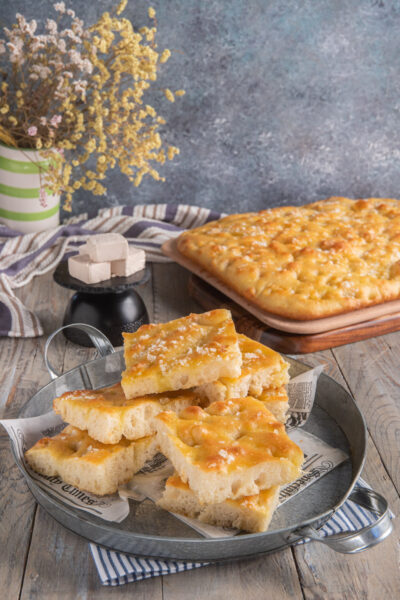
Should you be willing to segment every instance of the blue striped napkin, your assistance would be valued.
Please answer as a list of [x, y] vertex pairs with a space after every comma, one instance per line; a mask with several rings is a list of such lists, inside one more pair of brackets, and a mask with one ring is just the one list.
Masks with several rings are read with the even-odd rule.
[[[107, 549], [90, 542], [90, 550], [102, 584], [106, 586], [117, 586], [157, 576], [177, 573], [208, 565], [209, 563], [169, 561], [139, 557]], [[342, 506], [318, 532], [324, 537], [341, 532], [352, 532], [376, 522], [376, 517], [371, 513], [348, 499]], [[360, 477], [355, 487], [369, 487]], [[304, 544], [310, 540], [304, 539], [297, 544]]]
[[160, 248], [164, 242], [178, 235], [185, 229], [199, 226], [209, 221], [219, 218], [220, 214], [205, 208], [180, 204], [152, 204], [151, 205], [121, 206], [102, 209], [94, 214], [81, 214], [66, 221], [58, 227], [41, 232], [21, 234], [0, 223], [0, 336], [17, 337], [35, 337], [43, 334], [42, 326], [36, 314], [27, 308], [15, 294], [14, 289], [24, 286], [31, 281], [34, 276], [43, 274], [55, 268], [60, 261], [76, 253], [78, 249], [91, 235], [111, 232], [123, 234], [132, 245], [145, 250], [147, 261], [160, 262], [170, 262], [168, 258], [163, 255]]

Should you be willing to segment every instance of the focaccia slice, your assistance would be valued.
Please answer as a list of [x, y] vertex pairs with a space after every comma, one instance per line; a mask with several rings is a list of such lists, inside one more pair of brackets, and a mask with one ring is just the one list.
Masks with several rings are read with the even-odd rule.
[[242, 361], [241, 374], [235, 378], [221, 378], [214, 382], [210, 382], [196, 388], [196, 390], [201, 396], [206, 398], [211, 402], [232, 398], [246, 397], [247, 395], [256, 396], [261, 393], [263, 388], [267, 386], [272, 386], [277, 387], [285, 385], [289, 379], [288, 373], [289, 363], [283, 359], [281, 355], [268, 347], [242, 334], [238, 334], [239, 342], [239, 347], [242, 354]]
[[234, 499], [244, 496], [257, 494], [264, 489], [290, 482], [299, 476], [303, 459], [303, 452], [286, 434], [284, 425], [275, 419], [262, 403], [254, 398], [249, 397], [215, 402], [205, 409], [198, 406], [188, 407], [179, 414], [168, 412], [161, 413], [156, 417], [158, 442], [162, 453], [169, 458], [182, 480], [189, 485], [201, 503], [219, 503], [229, 497]]
[[286, 423], [287, 417], [287, 413], [289, 409], [289, 401], [286, 387], [282, 386], [278, 388], [270, 387], [264, 388], [260, 394], [254, 397], [264, 404], [265, 407], [274, 415], [276, 419], [282, 423]]
[[191, 390], [169, 392], [130, 399], [126, 397], [119, 382], [115, 385], [97, 390], [78, 390], [65, 393], [53, 401], [54, 412], [61, 415], [63, 420], [82, 430], [87, 430], [91, 437], [105, 444], [114, 444], [119, 442], [123, 436], [129, 440], [135, 440], [155, 433], [154, 417], [159, 413], [166, 410], [181, 411], [184, 407], [199, 404], [198, 396]]
[[41, 439], [24, 454], [29, 465], [40, 474], [48, 476], [60, 476], [65, 482], [74, 486], [81, 490], [100, 495], [106, 495], [115, 493], [120, 485], [130, 480], [134, 474], [159, 451], [155, 435], [146, 437], [136, 441], [129, 441], [124, 438], [117, 444], [106, 445], [94, 440], [85, 432], [68, 424], [61, 433], [51, 438], [47, 437]]
[[134, 333], [123, 333], [124, 341], [124, 353], [126, 368], [122, 375], [122, 387], [127, 398], [180, 389], [186, 389], [225, 377], [235, 377], [240, 375], [241, 359], [237, 334], [229, 310], [217, 309], [201, 314], [193, 314], [166, 323], [143, 325]]
[[279, 499], [279, 486], [273, 486], [255, 495], [242, 497], [235, 500], [229, 498], [222, 502], [214, 504], [201, 504], [186, 482], [185, 484], [176, 472], [166, 482], [166, 486], [162, 497], [158, 500], [157, 504], [166, 510], [192, 518], [196, 518], [202, 522], [217, 526], [238, 528], [253, 533], [266, 531], [268, 527]]

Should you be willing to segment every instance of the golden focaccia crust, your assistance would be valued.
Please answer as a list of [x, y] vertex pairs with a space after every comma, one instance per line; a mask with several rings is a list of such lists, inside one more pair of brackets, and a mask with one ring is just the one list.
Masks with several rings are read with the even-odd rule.
[[230, 311], [223, 309], [218, 309], [200, 314], [192, 314], [166, 323], [143, 325], [134, 333], [123, 333], [126, 370], [122, 374], [122, 387], [127, 398], [131, 398], [144, 395], [194, 387], [222, 377], [237, 377], [240, 373], [242, 359], [237, 335]]
[[240, 376], [235, 378], [221, 378], [217, 381], [208, 383], [198, 387], [195, 390], [201, 397], [206, 398], [211, 402], [232, 398], [246, 397], [248, 395], [256, 396], [261, 393], [263, 388], [267, 386], [278, 387], [288, 383], [289, 377], [288, 375], [289, 363], [283, 359], [281, 355], [268, 347], [242, 334], [238, 334], [239, 343], [239, 347], [242, 354], [242, 364]]
[[108, 495], [116, 492], [119, 485], [125, 483], [131, 479], [133, 475], [143, 467], [147, 460], [151, 459], [158, 451], [158, 446], [154, 435], [146, 437], [136, 441], [129, 441], [124, 438], [117, 444], [103, 444], [92, 439], [87, 433], [69, 425], [55, 437], [46, 437], [41, 439], [24, 454], [28, 463], [34, 470], [43, 475], [50, 476], [59, 475], [65, 482], [85, 491], [100, 495]]
[[286, 206], [269, 209], [257, 213], [235, 214], [185, 232], [177, 239], [178, 250], [259, 308], [283, 317], [300, 320], [307, 320], [325, 317], [400, 298], [400, 200], [372, 198], [358, 200], [336, 197], [299, 207]]
[[205, 409], [195, 406], [186, 408], [178, 414], [171, 412], [163, 412], [156, 417], [157, 429], [157, 439], [162, 453], [169, 458], [181, 478], [187, 483], [202, 503], [219, 503], [229, 497], [235, 499], [241, 496], [253, 495], [274, 485], [281, 485], [293, 480], [299, 476], [303, 457], [302, 451], [286, 434], [284, 425], [276, 420], [260, 401], [248, 397], [214, 402]]
[[162, 497], [158, 500], [157, 504], [166, 510], [192, 518], [196, 518], [205, 523], [223, 527], [232, 527], [255, 533], [266, 531], [278, 502], [279, 496], [279, 486], [274, 486], [252, 496], [245, 496], [234, 500], [229, 498], [222, 502], [215, 504], [201, 504], [186, 482], [185, 484], [176, 472], [166, 480], [166, 486]]
[[278, 421], [285, 423], [287, 419], [287, 413], [289, 409], [289, 399], [285, 385], [277, 388], [273, 387], [264, 387], [260, 394], [256, 395], [255, 398], [262, 402], [267, 409], [273, 414]]
[[130, 440], [135, 440], [155, 433], [154, 417], [159, 413], [166, 410], [180, 411], [187, 406], [194, 405], [199, 403], [198, 395], [192, 390], [175, 391], [127, 399], [119, 382], [112, 386], [96, 390], [78, 390], [65, 393], [53, 401], [53, 409], [66, 422], [82, 430], [86, 430], [92, 438], [106, 444], [116, 444], [124, 437]]

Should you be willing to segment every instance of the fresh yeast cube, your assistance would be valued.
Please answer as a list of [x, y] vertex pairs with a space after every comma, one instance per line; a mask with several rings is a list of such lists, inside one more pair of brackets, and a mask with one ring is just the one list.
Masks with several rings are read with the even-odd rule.
[[85, 245], [80, 249], [80, 253], [88, 255], [91, 261], [98, 262], [114, 261], [128, 258], [129, 246], [127, 241], [121, 234], [115, 233], [105, 233], [91, 236]]
[[131, 275], [145, 268], [145, 253], [143, 250], [132, 247], [129, 247], [129, 253], [126, 259], [112, 261], [111, 266], [111, 270], [112, 276], [119, 276], [126, 277]]
[[70, 275], [88, 284], [98, 283], [111, 278], [111, 267], [109, 262], [95, 262], [91, 261], [88, 255], [78, 255], [68, 258], [68, 267]]

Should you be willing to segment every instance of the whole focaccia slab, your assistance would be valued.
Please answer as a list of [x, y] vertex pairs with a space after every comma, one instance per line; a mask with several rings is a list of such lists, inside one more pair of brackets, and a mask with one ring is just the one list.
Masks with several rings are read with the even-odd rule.
[[366, 307], [400, 298], [400, 200], [374, 198], [359, 200], [336, 197], [300, 207], [284, 206], [255, 213], [235, 214], [183, 233], [177, 240], [178, 250], [256, 306], [271, 313], [292, 319], [303, 320], [317, 319]]

